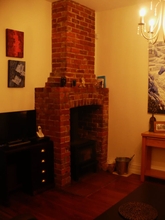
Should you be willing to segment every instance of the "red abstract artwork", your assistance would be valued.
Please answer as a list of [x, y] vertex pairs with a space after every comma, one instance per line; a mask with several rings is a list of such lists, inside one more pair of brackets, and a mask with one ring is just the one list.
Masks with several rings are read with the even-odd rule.
[[24, 45], [24, 32], [18, 31], [16, 30], [6, 29], [6, 56], [13, 57], [23, 58], [23, 54], [24, 50], [23, 51]]

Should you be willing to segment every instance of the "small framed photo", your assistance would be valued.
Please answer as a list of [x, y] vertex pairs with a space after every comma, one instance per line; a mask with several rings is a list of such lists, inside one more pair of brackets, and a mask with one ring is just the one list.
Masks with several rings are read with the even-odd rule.
[[97, 76], [97, 80], [100, 88], [106, 88], [106, 77], [104, 76]]
[[154, 132], [165, 133], [165, 121], [155, 121], [154, 124]]
[[25, 87], [25, 61], [8, 60], [8, 87], [11, 88], [20, 88]]

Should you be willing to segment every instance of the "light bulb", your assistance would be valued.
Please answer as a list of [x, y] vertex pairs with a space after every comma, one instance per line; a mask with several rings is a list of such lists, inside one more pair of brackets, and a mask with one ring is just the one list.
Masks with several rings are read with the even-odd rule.
[[149, 32], [152, 33], [153, 33], [153, 32], [155, 21], [154, 19], [150, 19], [149, 22]]
[[140, 9], [139, 13], [140, 17], [144, 17], [146, 15], [146, 11], [143, 7], [142, 9]]
[[149, 22], [149, 26], [154, 26], [155, 22], [155, 20], [154, 19], [150, 19]]

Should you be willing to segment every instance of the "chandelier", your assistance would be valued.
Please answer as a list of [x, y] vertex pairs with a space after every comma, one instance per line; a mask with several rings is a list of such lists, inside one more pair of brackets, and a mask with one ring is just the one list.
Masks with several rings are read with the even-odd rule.
[[138, 24], [138, 31], [137, 33], [144, 37], [147, 40], [151, 43], [154, 44], [157, 42], [159, 36], [162, 36], [163, 38], [164, 43], [165, 41], [165, 0], [158, 0], [154, 7], [153, 5], [153, 1], [150, 2], [150, 7], [148, 10], [144, 8], [140, 9], [140, 13], [139, 11], [140, 17], [140, 21]]

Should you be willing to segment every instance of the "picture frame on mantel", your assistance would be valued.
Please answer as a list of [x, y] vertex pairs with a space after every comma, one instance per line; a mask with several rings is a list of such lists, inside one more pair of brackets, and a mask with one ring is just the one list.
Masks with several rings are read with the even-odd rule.
[[154, 132], [161, 133], [165, 133], [165, 121], [155, 121], [154, 124]]
[[99, 84], [100, 82], [100, 88], [106, 88], [106, 77], [104, 76], [97, 76], [97, 80]]

